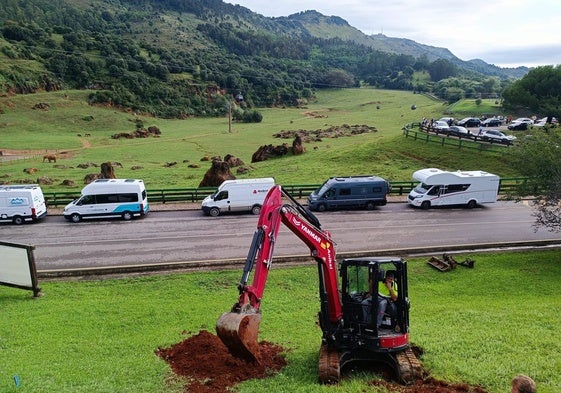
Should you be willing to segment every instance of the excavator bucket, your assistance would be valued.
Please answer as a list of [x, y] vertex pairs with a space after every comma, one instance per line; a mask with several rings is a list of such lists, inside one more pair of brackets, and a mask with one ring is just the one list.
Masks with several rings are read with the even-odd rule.
[[252, 362], [259, 362], [259, 347], [257, 338], [261, 317], [261, 313], [248, 313], [226, 312], [221, 315], [216, 324], [216, 331], [218, 336], [233, 356]]

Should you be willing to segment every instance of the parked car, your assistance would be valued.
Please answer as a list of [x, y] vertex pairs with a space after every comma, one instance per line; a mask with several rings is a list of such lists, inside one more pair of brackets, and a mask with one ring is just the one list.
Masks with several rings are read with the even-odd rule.
[[523, 122], [513, 121], [506, 127], [510, 130], [515, 131], [526, 130], [530, 128], [530, 124], [526, 122]]
[[438, 121], [442, 121], [447, 123], [448, 126], [450, 126], [454, 124], [455, 119], [452, 117], [443, 117], [438, 120]]
[[469, 118], [465, 118], [457, 122], [458, 127], [459, 126], [466, 127], [476, 127], [480, 126], [481, 121], [477, 118], [471, 117], [467, 117]]
[[486, 119], [481, 122], [481, 126], [488, 127], [497, 127], [502, 125], [502, 120], [498, 118], [489, 118], [487, 119]]
[[518, 139], [516, 137], [511, 135], [507, 135], [502, 132], [498, 130], [494, 130], [490, 129], [491, 130], [486, 130], [479, 134], [478, 133], [478, 138], [484, 141], [488, 141], [492, 143], [495, 142], [507, 144], [511, 144], [514, 140]]
[[433, 122], [432, 128], [434, 129], [436, 133], [444, 133], [442, 134], [448, 133], [448, 130], [449, 126], [447, 122], [438, 120], [440, 121], [437, 121]]
[[467, 128], [460, 126], [450, 126], [448, 129], [448, 135], [451, 135], [456, 136], [462, 138], [468, 138], [472, 135], [468, 129], [467, 131]]
[[529, 125], [533, 125], [534, 123], [534, 121], [532, 119], [528, 118], [518, 118], [514, 120], [513, 119], [513, 123], [517, 122], [518, 123], [527, 123]]

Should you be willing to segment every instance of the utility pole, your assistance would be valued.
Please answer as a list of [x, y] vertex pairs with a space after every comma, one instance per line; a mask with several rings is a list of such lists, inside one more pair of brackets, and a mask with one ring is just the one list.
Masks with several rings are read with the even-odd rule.
[[232, 105], [230, 101], [228, 104], [228, 132], [231, 133], [232, 131], [231, 125], [232, 123]]

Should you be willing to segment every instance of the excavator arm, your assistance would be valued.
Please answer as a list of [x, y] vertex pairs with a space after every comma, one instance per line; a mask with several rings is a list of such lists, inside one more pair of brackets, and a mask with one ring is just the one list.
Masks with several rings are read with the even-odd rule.
[[[238, 285], [239, 297], [231, 311], [223, 314], [217, 321], [216, 330], [219, 337], [234, 355], [252, 361], [258, 361], [259, 349], [257, 338], [261, 314], [260, 306], [273, 257], [274, 248], [281, 223], [287, 227], [309, 247], [312, 256], [318, 264], [319, 280], [320, 284], [321, 314], [326, 320], [319, 322], [324, 326], [328, 324], [336, 325], [342, 317], [342, 308], [339, 297], [335, 246], [328, 231], [323, 231], [319, 222], [315, 216], [304, 208], [278, 185], [270, 189], [262, 206], [256, 230], [245, 263], [241, 280]], [[291, 203], [283, 204], [283, 196], [289, 199]], [[248, 284], [253, 270], [253, 283]]]

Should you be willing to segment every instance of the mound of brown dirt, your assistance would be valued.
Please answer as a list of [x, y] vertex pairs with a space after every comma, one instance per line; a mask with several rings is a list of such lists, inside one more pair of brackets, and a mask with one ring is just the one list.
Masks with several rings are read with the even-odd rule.
[[228, 350], [219, 338], [205, 330], [201, 330], [198, 334], [188, 338], [166, 349], [159, 348], [156, 352], [158, 356], [167, 361], [174, 373], [185, 377], [189, 381], [185, 391], [201, 393], [223, 393], [230, 392], [229, 388], [236, 384], [249, 379], [265, 378], [282, 369], [287, 363], [285, 358], [280, 354], [284, 351], [282, 347], [263, 341], [259, 343], [260, 352], [259, 364], [249, 363], [231, 355]]
[[[185, 387], [185, 392], [210, 393], [228, 393], [235, 384], [251, 379], [266, 378], [281, 370], [287, 363], [282, 353], [286, 351], [281, 347], [265, 341], [259, 343], [260, 354], [258, 364], [248, 362], [233, 356], [217, 336], [202, 329], [198, 334], [190, 337], [166, 349], [160, 348], [155, 353], [167, 362], [175, 374], [182, 376], [188, 381]], [[385, 387], [389, 392], [400, 393], [489, 393], [480, 386], [472, 386], [462, 383], [454, 384], [428, 377], [408, 386], [382, 380], [374, 380], [370, 382], [370, 386]]]

